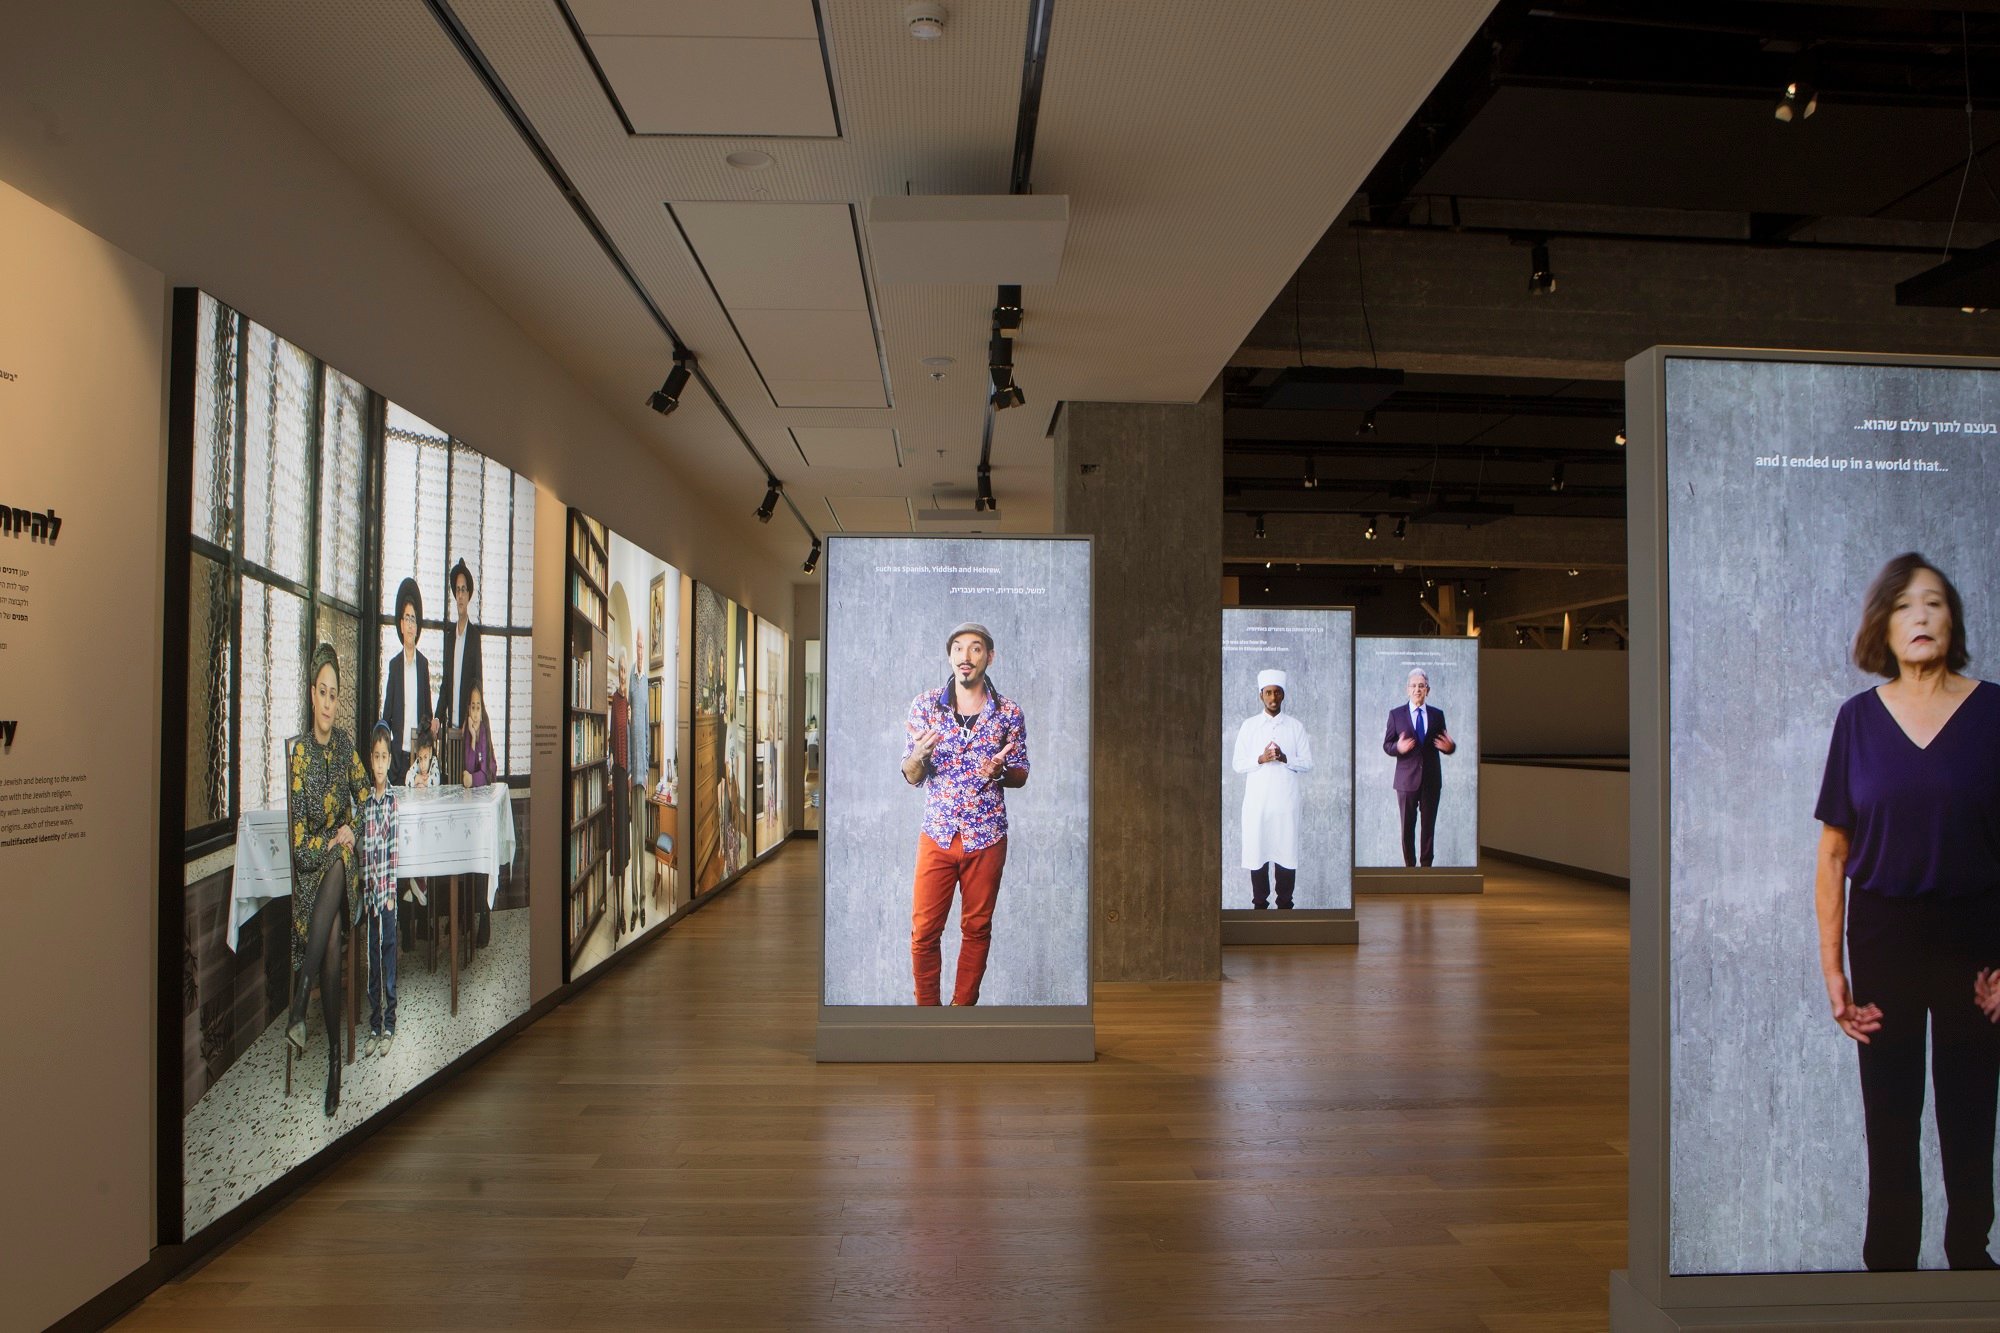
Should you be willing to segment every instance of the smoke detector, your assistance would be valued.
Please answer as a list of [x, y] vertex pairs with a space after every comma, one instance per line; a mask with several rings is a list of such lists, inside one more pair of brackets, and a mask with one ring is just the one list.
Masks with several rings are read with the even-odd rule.
[[943, 35], [947, 14], [943, 5], [938, 3], [916, 3], [906, 6], [904, 16], [910, 36], [921, 41], [935, 40]]

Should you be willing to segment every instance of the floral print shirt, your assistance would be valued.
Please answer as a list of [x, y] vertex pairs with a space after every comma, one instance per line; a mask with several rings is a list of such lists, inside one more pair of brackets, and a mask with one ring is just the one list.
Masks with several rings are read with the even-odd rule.
[[336, 726], [323, 746], [308, 732], [293, 745], [289, 766], [289, 809], [292, 855], [301, 879], [316, 884], [330, 857], [338, 850], [351, 883], [356, 869], [353, 848], [334, 848], [332, 838], [341, 826], [355, 823], [357, 810], [368, 795], [369, 784], [359, 756], [345, 731]]
[[949, 679], [941, 689], [925, 691], [912, 700], [906, 724], [905, 761], [913, 754], [920, 738], [928, 731], [942, 736], [930, 756], [924, 781], [925, 807], [922, 831], [941, 848], [948, 848], [955, 836], [963, 834], [963, 849], [971, 853], [998, 844], [1009, 832], [1001, 779], [983, 779], [978, 770], [1011, 743], [1014, 747], [1005, 760], [1005, 771], [1028, 771], [1030, 762], [1024, 714], [1017, 704], [1001, 695], [989, 679], [987, 686], [988, 699], [969, 734], [962, 733], [954, 711], [954, 684]]

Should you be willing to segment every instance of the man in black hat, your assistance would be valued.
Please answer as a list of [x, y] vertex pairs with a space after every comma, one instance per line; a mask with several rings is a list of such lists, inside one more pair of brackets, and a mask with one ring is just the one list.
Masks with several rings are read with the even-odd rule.
[[946, 645], [952, 675], [942, 687], [920, 693], [910, 705], [901, 770], [906, 783], [925, 789], [925, 807], [913, 887], [912, 960], [917, 1005], [940, 1005], [941, 937], [956, 890], [961, 896], [961, 942], [952, 1004], [976, 1005], [991, 943], [991, 926], [1006, 856], [1008, 828], [1003, 788], [1024, 786], [1030, 766], [1024, 715], [1018, 705], [1001, 695], [986, 673], [995, 656], [992, 634], [981, 624], [964, 623], [951, 630]]

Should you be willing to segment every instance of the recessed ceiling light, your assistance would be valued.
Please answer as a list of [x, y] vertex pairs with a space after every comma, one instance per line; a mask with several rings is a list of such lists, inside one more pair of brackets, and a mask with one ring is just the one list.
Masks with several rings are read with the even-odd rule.
[[772, 166], [775, 160], [771, 154], [760, 150], [750, 149], [742, 149], [727, 153], [725, 160], [731, 167], [741, 170], [761, 170]]

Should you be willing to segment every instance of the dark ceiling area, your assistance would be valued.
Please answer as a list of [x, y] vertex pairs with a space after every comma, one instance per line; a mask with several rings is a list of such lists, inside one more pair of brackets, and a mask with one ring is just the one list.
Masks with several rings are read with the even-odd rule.
[[[1800, 336], [1896, 343], [1870, 301], [1895, 307], [1897, 283], [1935, 267], [1947, 250], [1977, 267], [1983, 244], [2000, 250], [2000, 0], [1962, 5], [1612, 0], [1502, 0], [1377, 165], [1225, 376], [1225, 508], [1239, 537], [1229, 551], [1245, 602], [1404, 606], [1417, 617], [1432, 579], [1468, 583], [1460, 605], [1480, 606], [1490, 577], [1498, 623], [1508, 567], [1434, 555], [1449, 534], [1471, 551], [1486, 524], [1529, 520], [1543, 530], [1626, 515], [1622, 361], [1652, 343], [1690, 339], [1796, 346]], [[1328, 556], [1265, 566], [1252, 526], [1295, 524], [1319, 514]], [[1529, 294], [1552, 246], [1558, 271], [1583, 263], [1594, 281]], [[1865, 273], [1856, 301], [1806, 274]], [[1420, 530], [1433, 537], [1423, 568], [1394, 562]], [[1429, 363], [1502, 366], [1501, 374], [1417, 373]], [[1384, 310], [1399, 310], [1399, 336], [1375, 352]], [[1579, 379], [1537, 373], [1534, 357], [1575, 365]], [[1396, 250], [1397, 236], [1459, 249]], [[1333, 544], [1375, 528], [1360, 552]], [[1622, 629], [1622, 609], [1608, 605], [1595, 616]], [[1490, 285], [1496, 247], [1509, 287]], [[1532, 619], [1505, 628], [1534, 634]]]

